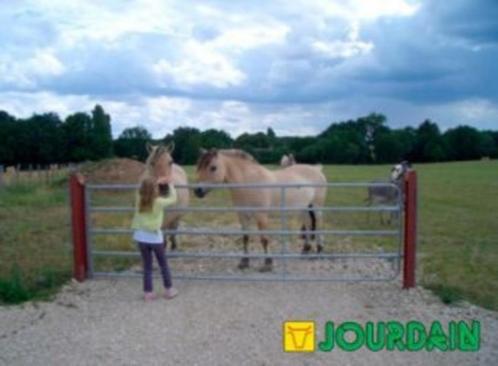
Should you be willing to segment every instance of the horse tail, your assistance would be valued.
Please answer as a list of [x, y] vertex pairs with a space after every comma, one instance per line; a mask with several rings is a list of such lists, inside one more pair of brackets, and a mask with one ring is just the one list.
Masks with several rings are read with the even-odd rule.
[[[313, 231], [313, 233], [316, 229], [316, 215], [313, 209], [313, 205], [311, 204], [309, 204], [308, 209], [309, 207], [308, 213], [310, 217], [311, 225], [311, 231]], [[311, 239], [314, 240], [315, 238], [315, 233], [311, 234]]]

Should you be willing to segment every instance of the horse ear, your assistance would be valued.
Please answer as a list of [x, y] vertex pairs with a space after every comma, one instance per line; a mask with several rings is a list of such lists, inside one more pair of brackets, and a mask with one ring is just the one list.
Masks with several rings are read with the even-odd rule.
[[170, 144], [165, 147], [165, 150], [169, 153], [171, 154], [174, 150], [175, 146], [175, 144], [173, 140]]
[[149, 154], [153, 151], [154, 147], [153, 146], [150, 142], [147, 142], [146, 145], [146, 149]]

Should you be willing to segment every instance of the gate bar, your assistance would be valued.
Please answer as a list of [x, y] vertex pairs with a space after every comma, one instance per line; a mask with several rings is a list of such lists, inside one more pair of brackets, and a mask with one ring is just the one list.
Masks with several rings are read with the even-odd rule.
[[[231, 206], [233, 207], [172, 207], [167, 209], [168, 212], [223, 212], [221, 213], [237, 211], [238, 212], [297, 212], [310, 209], [307, 207], [280, 207], [276, 206], [270, 207]], [[333, 212], [367, 212], [390, 211], [394, 212], [399, 210], [399, 206], [382, 206], [339, 206], [315, 207], [312, 209], [316, 211]], [[134, 207], [128, 206], [116, 206], [112, 207], [100, 206], [95, 206], [90, 208], [90, 212], [134, 212]]]
[[[283, 184], [275, 183], [199, 183], [175, 184], [175, 188], [182, 189], [209, 188], [229, 189], [236, 188], [259, 189], [263, 188], [272, 189], [279, 189], [284, 185], [286, 189], [295, 188], [318, 187], [333, 187], [340, 188], [355, 187], [359, 188], [378, 187], [389, 187], [399, 192], [399, 187], [395, 184], [391, 182], [328, 182], [326, 183], [287, 183]], [[87, 188], [91, 189], [106, 190], [131, 190], [139, 188], [138, 184], [88, 184]]]
[[[192, 235], [237, 235], [284, 235], [289, 236], [305, 234], [317, 234], [343, 236], [395, 236], [400, 233], [396, 230], [313, 230], [239, 230], [241, 229], [227, 230], [201, 229], [184, 228], [186, 229], [166, 230], [162, 230], [163, 234]], [[124, 235], [133, 233], [133, 229], [115, 228], [95, 228], [90, 231], [90, 234], [97, 235], [108, 235], [113, 234]]]
[[[203, 252], [168, 252], [168, 258], [239, 258], [243, 257], [254, 258], [294, 259], [329, 259], [352, 258], [396, 258], [400, 255], [396, 252], [383, 252], [345, 253], [334, 253], [330, 254], [324, 253], [317, 254], [313, 253], [307, 254], [290, 253], [284, 254], [276, 252], [266, 254], [262, 253], [253, 253], [233, 252], [229, 253]], [[140, 253], [137, 251], [106, 251], [96, 250], [92, 253], [97, 256], [133, 257], [140, 257]]]

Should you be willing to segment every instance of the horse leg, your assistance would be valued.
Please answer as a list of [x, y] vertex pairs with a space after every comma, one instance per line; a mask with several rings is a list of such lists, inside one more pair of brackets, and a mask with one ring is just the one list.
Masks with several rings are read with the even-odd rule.
[[[242, 270], [248, 268], [250, 265], [249, 257], [245, 256], [246, 257], [242, 257], [238, 265], [238, 269]], [[249, 235], [244, 233], [243, 238], [243, 250], [244, 254], [248, 254]], [[249, 222], [248, 223], [248, 218], [244, 215], [240, 215], [239, 218], [243, 230], [247, 230]]]
[[[272, 271], [273, 267], [273, 262], [272, 258], [268, 257], [266, 257], [264, 261], [264, 264], [260, 267], [259, 271], [262, 272], [268, 272]], [[257, 218], [257, 224], [258, 230], [266, 230], [268, 226], [268, 219], [266, 215], [263, 215]], [[268, 248], [269, 240], [267, 236], [265, 235], [261, 235], [261, 243], [265, 254], [268, 254]]]
[[[249, 257], [242, 257], [238, 265], [238, 269], [242, 270], [247, 268], [250, 266]], [[244, 236], [243, 234], [243, 248], [244, 254], [247, 254], [248, 253], [248, 249], [249, 235], [245, 234]]]
[[[176, 234], [172, 234], [168, 237], [170, 238], [171, 246], [171, 250], [174, 251], [177, 249], [177, 245]], [[179, 219], [177, 219], [172, 223], [171, 228], [173, 230], [177, 230], [179, 225]]]
[[[322, 227], [323, 219], [323, 212], [321, 211], [313, 211], [315, 216], [315, 224], [314, 231], [318, 230]], [[321, 253], [323, 250], [323, 235], [321, 234], [316, 234], [317, 244], [316, 242], [316, 247], [317, 253]]]
[[307, 254], [311, 251], [312, 247], [309, 242], [309, 237], [310, 239], [309, 233], [307, 232], [310, 225], [306, 225], [308, 224], [308, 214], [305, 210], [301, 216], [302, 221], [303, 223], [301, 227], [302, 234], [301, 235], [302, 240], [303, 238], [303, 242], [302, 255]]

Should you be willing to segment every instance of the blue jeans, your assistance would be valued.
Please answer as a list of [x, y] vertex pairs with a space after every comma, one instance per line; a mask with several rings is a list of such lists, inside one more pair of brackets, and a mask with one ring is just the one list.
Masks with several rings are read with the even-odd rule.
[[144, 292], [151, 292], [153, 288], [152, 277], [152, 260], [153, 262], [152, 252], [154, 252], [159, 265], [163, 281], [164, 287], [167, 289], [171, 288], [172, 286], [171, 276], [163, 244], [153, 244], [138, 242], [138, 246], [140, 250], [143, 262], [143, 286]]

